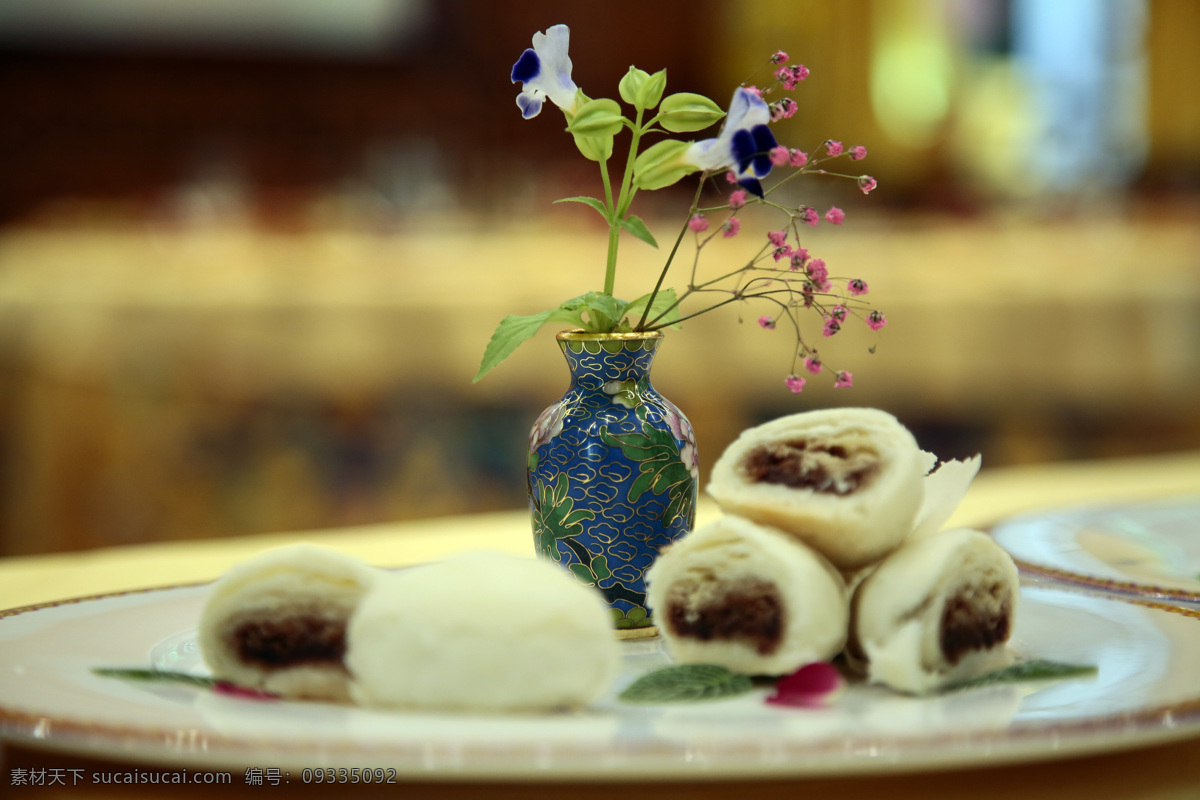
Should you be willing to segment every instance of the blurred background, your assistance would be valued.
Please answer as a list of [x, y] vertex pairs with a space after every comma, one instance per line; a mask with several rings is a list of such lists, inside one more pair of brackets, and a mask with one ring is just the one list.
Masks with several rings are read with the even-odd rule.
[[[548, 329], [477, 385], [470, 382], [493, 327], [507, 313], [532, 314], [602, 285], [604, 236], [594, 213], [555, 198], [600, 192], [595, 165], [577, 155], [556, 108], [522, 121], [508, 72], [534, 32], [563, 21], [571, 26], [575, 81], [592, 96], [611, 96], [629, 65], [668, 70], [668, 90], [707, 93], [724, 106], [740, 81], [767, 82], [766, 57], [782, 48], [813, 73], [793, 94], [801, 111], [775, 127], [780, 141], [811, 152], [829, 137], [870, 150], [853, 166], [880, 181], [868, 197], [851, 182], [809, 177], [793, 189], [795, 202], [846, 209], [846, 224], [814, 228], [806, 246], [838, 275], [863, 277], [890, 323], [877, 335], [853, 325], [821, 347], [826, 364], [855, 373], [851, 390], [814, 376], [799, 397], [786, 391], [792, 340], [753, 324], [761, 309], [728, 307], [669, 334], [655, 364], [654, 384], [692, 418], [705, 468], [744, 427], [784, 413], [834, 405], [876, 405], [894, 413], [944, 459], [983, 452], [985, 467], [1200, 448], [1200, 93], [1200, 5], [1192, 0], [782, 0], [584, 3], [418, 0], [4, 0], [0, 5], [0, 556], [319, 527], [524, 507], [525, 446], [533, 418], [566, 389], [567, 371]], [[635, 207], [661, 241], [674, 239], [694, 185], [640, 196]], [[626, 238], [616, 293], [631, 298], [650, 291], [662, 254]], [[741, 246], [763, 233], [748, 220]]]

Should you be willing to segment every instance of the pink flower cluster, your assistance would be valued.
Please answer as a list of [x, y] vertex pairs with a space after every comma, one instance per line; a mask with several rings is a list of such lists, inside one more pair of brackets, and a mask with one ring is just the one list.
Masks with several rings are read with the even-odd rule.
[[[823, 213], [810, 206], [802, 205], [792, 210], [782, 209], [789, 219], [782, 229], [767, 232], [767, 247], [745, 267], [730, 274], [742, 276], [730, 291], [734, 300], [760, 299], [775, 304], [777, 313], [757, 316], [757, 325], [765, 330], [776, 330], [781, 318], [796, 330], [797, 348], [793, 369], [784, 382], [792, 393], [801, 393], [808, 380], [795, 373], [821, 374], [825, 367], [815, 348], [808, 345], [802, 335], [798, 315], [801, 309], [813, 308], [821, 314], [823, 338], [835, 336], [852, 316], [860, 318], [874, 332], [887, 325], [886, 317], [855, 298], [868, 294], [868, 285], [862, 278], [844, 279], [845, 288], [837, 291], [824, 259], [811, 256], [808, 249], [799, 245], [800, 224], [816, 227], [823, 221], [840, 227], [846, 220], [846, 212], [834, 205]], [[847, 156], [852, 162], [866, 159], [868, 149], [863, 145], [845, 146], [841, 140], [828, 139], [810, 157], [810, 153], [781, 144], [771, 144], [764, 154], [772, 168], [785, 168], [853, 179], [864, 195], [876, 189], [877, 182], [871, 175], [846, 175], [820, 167], [825, 160]], [[753, 198], [732, 168], [724, 174], [730, 186], [726, 207], [730, 213], [719, 228], [725, 239], [738, 235], [741, 229], [740, 211], [756, 200], [780, 210], [776, 203], [767, 203], [760, 187]], [[810, 75], [803, 65], [785, 65], [789, 55], [780, 49], [769, 58], [778, 84], [765, 90], [750, 86], [745, 89], [762, 98], [781, 88], [789, 92]], [[794, 116], [799, 106], [790, 96], [768, 103], [771, 123]], [[697, 235], [710, 229], [710, 222], [699, 209], [693, 209], [686, 226]], [[853, 373], [831, 368], [835, 389], [853, 386]], [[787, 269], [770, 265], [767, 255], [778, 265], [786, 260]], [[698, 240], [701, 248], [711, 236]]]
[[774, 74], [784, 90], [789, 91], [794, 90], [798, 83], [804, 80], [809, 76], [810, 72], [808, 68], [802, 65], [792, 65], [788, 66], [781, 66]]

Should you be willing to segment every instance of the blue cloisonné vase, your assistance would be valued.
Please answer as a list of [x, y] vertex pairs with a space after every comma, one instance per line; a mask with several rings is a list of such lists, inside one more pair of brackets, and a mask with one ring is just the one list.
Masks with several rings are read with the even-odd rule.
[[540, 414], [529, 436], [528, 486], [535, 546], [539, 556], [559, 562], [587, 586], [595, 586], [609, 603], [619, 635], [630, 638], [656, 634], [652, 610], [646, 606], [644, 574], [664, 547], [691, 530], [694, 523], [698, 472], [695, 436], [685, 416], [650, 384], [651, 363], [663, 338], [661, 333], [596, 334], [566, 331], [556, 336], [571, 373], [571, 385], [563, 397]]

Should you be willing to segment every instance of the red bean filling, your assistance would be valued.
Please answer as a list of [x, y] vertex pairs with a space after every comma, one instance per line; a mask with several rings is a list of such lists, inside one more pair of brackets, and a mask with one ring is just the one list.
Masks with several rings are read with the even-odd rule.
[[796, 488], [810, 489], [816, 492], [843, 496], [854, 493], [878, 471], [878, 461], [861, 452], [852, 453], [842, 446], [811, 445], [805, 441], [769, 443], [755, 448], [745, 458], [744, 465], [747, 476], [751, 482], [775, 484]]
[[717, 601], [693, 609], [686, 600], [686, 587], [678, 587], [669, 600], [666, 616], [671, 631], [677, 636], [694, 638], [702, 641], [723, 640], [737, 640], [753, 646], [760, 655], [768, 655], [776, 651], [781, 643], [784, 624], [783, 604], [775, 585], [761, 580], [747, 580], [730, 587]]
[[268, 668], [279, 668], [308, 663], [330, 662], [341, 663], [345, 652], [345, 621], [311, 616], [296, 616], [267, 621], [247, 622], [237, 627], [233, 634], [239, 657], [245, 662]]
[[995, 585], [991, 589], [992, 596], [1005, 595], [998, 607], [987, 610], [981, 609], [962, 593], [948, 599], [944, 607], [940, 629], [940, 640], [942, 652], [951, 665], [957, 664], [967, 653], [977, 650], [987, 650], [1008, 639], [1011, 622], [1011, 602], [1001, 586]]

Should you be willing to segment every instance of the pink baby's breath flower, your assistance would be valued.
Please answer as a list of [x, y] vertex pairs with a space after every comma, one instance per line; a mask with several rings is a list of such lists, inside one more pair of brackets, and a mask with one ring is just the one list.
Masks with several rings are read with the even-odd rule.
[[786, 62], [789, 57], [787, 52], [778, 49], [770, 58], [771, 63], [778, 64]]
[[804, 248], [797, 248], [792, 251], [790, 269], [793, 271], [798, 271], [802, 269], [808, 257], [808, 251]]
[[852, 160], [861, 160], [865, 158], [867, 154], [867, 147], [859, 145], [853, 147], [849, 150], [849, 154]]
[[789, 376], [785, 379], [785, 383], [788, 389], [794, 394], [799, 394], [803, 389], [807, 380], [794, 374]]
[[808, 208], [803, 209], [801, 216], [804, 223], [813, 226], [817, 226], [819, 222], [819, 215], [815, 208], [808, 207]]
[[789, 166], [797, 168], [803, 167], [807, 163], [808, 155], [801, 150], [792, 148], [789, 152]]
[[845, 219], [845, 212], [839, 208], [835, 206], [829, 209], [824, 216], [825, 219], [835, 225], [841, 225]]
[[872, 176], [864, 175], [858, 178], [857, 182], [860, 189], [864, 194], [868, 194], [877, 187], [877, 181]]
[[774, 166], [781, 167], [786, 166], [789, 161], [789, 151], [787, 147], [782, 145], [778, 145], [769, 151], [769, 156], [771, 161]]
[[843, 143], [839, 141], [830, 140], [825, 143], [828, 156], [837, 156], [843, 153]]
[[839, 371], [836, 376], [834, 388], [847, 388], [853, 386], [853, 374], [847, 371]]
[[830, 337], [836, 334], [840, 329], [840, 323], [835, 319], [831, 317], [826, 317], [824, 323], [822, 333], [823, 337]]
[[812, 258], [807, 265], [806, 270], [810, 278], [817, 284], [824, 284], [828, 279], [828, 273], [825, 260], [819, 258]]
[[843, 680], [836, 667], [826, 662], [815, 662], [803, 666], [792, 674], [782, 678], [777, 682], [774, 692], [765, 699], [767, 703], [773, 705], [806, 708], [818, 708], [826, 705], [828, 701], [836, 697], [843, 685]]
[[772, 254], [775, 262], [778, 262], [786, 258], [790, 259], [794, 249], [789, 245], [784, 245], [786, 246], [776, 248]]
[[732, 192], [729, 197], [728, 204], [731, 209], [737, 210], [745, 206], [747, 199], [747, 191], [743, 189], [739, 189]]
[[874, 331], [877, 331], [886, 325], [887, 321], [883, 314], [877, 310], [873, 310], [867, 317], [867, 324], [870, 329]]
[[727, 171], [724, 176], [727, 183], [734, 185], [738, 184], [738, 178], [737, 174], [732, 171]]
[[847, 309], [843, 306], [837, 304], [830, 312], [830, 317], [841, 323], [845, 321], [847, 314]]
[[814, 301], [814, 295], [816, 288], [814, 284], [810, 281], [805, 281], [801, 289], [801, 297], [802, 303], [805, 308], [811, 307]]
[[796, 65], [792, 67], [793, 75], [797, 81], [803, 81], [810, 75], [810, 71], [805, 65]]
[[696, 214], [691, 217], [688, 222], [689, 229], [695, 233], [700, 233], [707, 230], [709, 226], [707, 219], [702, 214]]
[[790, 91], [795, 88], [797, 82], [791, 69], [785, 66], [780, 68], [774, 73], [776, 78], [781, 83], [783, 90]]
[[723, 236], [726, 238], [730, 238], [738, 234], [740, 230], [740, 221], [737, 217], [732, 217], [723, 224]]
[[816, 355], [804, 358], [804, 366], [811, 374], [818, 374], [823, 370], [823, 365], [819, 358]]
[[768, 315], [758, 317], [757, 323], [764, 329], [772, 330], [776, 328], [776, 322], [774, 318]]
[[770, 104], [771, 121], [776, 122], [782, 119], [788, 119], [795, 115], [798, 109], [798, 105], [795, 100], [788, 98], [784, 98], [780, 100]]
[[779, 231], [772, 231], [767, 234], [767, 238], [773, 246], [777, 248], [786, 246], [787, 230], [781, 230]]
[[866, 282], [861, 279], [856, 278], [848, 282], [848, 286], [851, 296], [857, 296], [865, 294], [868, 292], [868, 286]]

